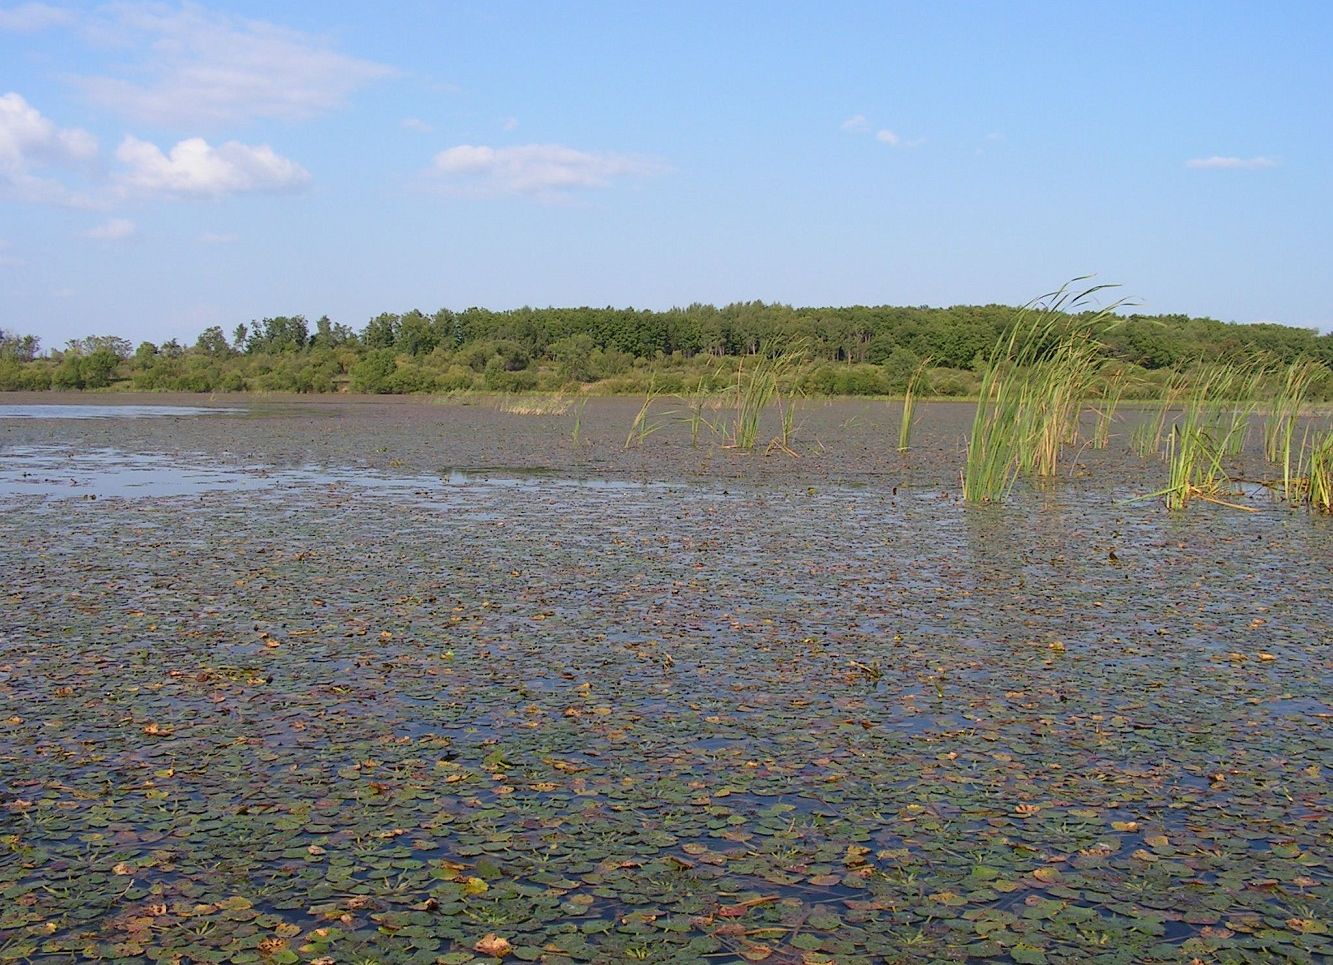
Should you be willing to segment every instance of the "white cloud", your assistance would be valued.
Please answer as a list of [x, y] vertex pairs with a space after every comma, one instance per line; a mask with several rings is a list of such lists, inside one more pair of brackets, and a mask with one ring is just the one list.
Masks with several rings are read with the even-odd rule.
[[233, 233], [205, 232], [199, 236], [200, 243], [214, 245], [218, 245], [233, 244], [239, 241], [239, 236]]
[[669, 168], [662, 162], [648, 157], [612, 153], [588, 152], [556, 144], [533, 144], [499, 148], [485, 146], [459, 145], [440, 152], [434, 157], [433, 172], [458, 188], [480, 194], [522, 194], [550, 198], [562, 197], [575, 190], [605, 187], [618, 178], [645, 176], [663, 173]]
[[0, 97], [0, 165], [17, 165], [33, 159], [60, 162], [82, 161], [89, 160], [97, 154], [98, 147], [96, 139], [88, 132], [75, 128], [60, 129], [17, 93], [11, 92]]
[[843, 121], [841, 125], [842, 130], [855, 134], [873, 134], [875, 141], [894, 147], [902, 147], [913, 148], [925, 143], [925, 138], [921, 137], [905, 140], [895, 131], [885, 127], [875, 128], [864, 114], [855, 114]]
[[251, 146], [231, 141], [214, 148], [200, 137], [179, 141], [166, 155], [154, 144], [127, 135], [116, 151], [116, 157], [127, 169], [118, 179], [129, 191], [174, 197], [218, 197], [236, 193], [299, 190], [310, 182], [309, 172], [297, 163], [277, 154], [267, 145]]
[[87, 206], [89, 201], [58, 180], [34, 172], [51, 166], [65, 167], [82, 165], [92, 161], [98, 153], [97, 139], [79, 128], [60, 128], [14, 91], [0, 96], [0, 192], [16, 199], [34, 202]]
[[19, 32], [32, 32], [49, 27], [73, 23], [74, 17], [69, 10], [38, 2], [30, 2], [0, 9], [0, 30]]
[[1226, 156], [1212, 156], [1204, 158], [1189, 159], [1185, 163], [1187, 167], [1197, 169], [1258, 169], [1275, 167], [1279, 163], [1277, 159], [1269, 156], [1258, 156], [1250, 158], [1245, 158]]
[[511, 116], [505, 118], [502, 123], [502, 129], [507, 132], [511, 132], [515, 130], [519, 127], [519, 120], [515, 117]]
[[403, 128], [423, 133], [429, 133], [433, 131], [432, 126], [426, 122], [416, 117], [409, 117], [403, 119], [400, 123]]
[[96, 103], [140, 121], [157, 124], [217, 124], [259, 118], [303, 119], [337, 108], [355, 90], [372, 81], [394, 75], [394, 68], [338, 53], [323, 40], [264, 21], [239, 18], [187, 4], [178, 8], [158, 3], [122, 3], [102, 8], [106, 20], [88, 22], [87, 28], [109, 42], [145, 50], [139, 61], [127, 63], [124, 76], [83, 76], [75, 79], [86, 95]]
[[120, 218], [113, 218], [84, 232], [84, 236], [91, 239], [113, 241], [122, 240], [133, 235], [137, 230], [134, 222], [128, 219]]

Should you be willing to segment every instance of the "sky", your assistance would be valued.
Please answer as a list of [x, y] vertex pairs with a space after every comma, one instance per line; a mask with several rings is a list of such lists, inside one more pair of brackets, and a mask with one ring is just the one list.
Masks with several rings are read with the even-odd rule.
[[655, 308], [760, 299], [800, 306], [1018, 304], [1089, 272], [1138, 302], [1138, 310], [1333, 329], [1333, 3], [943, 0], [804, 3], [781, 0], [344, 2], [0, 2], [0, 330], [38, 335], [47, 349], [92, 333], [190, 344], [202, 329], [277, 315], [327, 316], [358, 329], [382, 311], [589, 305]]

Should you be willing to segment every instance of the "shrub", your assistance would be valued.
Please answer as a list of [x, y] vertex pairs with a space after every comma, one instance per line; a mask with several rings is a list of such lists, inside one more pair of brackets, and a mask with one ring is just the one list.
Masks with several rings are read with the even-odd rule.
[[881, 367], [869, 365], [854, 365], [827, 363], [812, 371], [804, 379], [803, 388], [818, 394], [847, 396], [868, 395], [881, 395], [889, 393], [889, 386]]
[[397, 369], [393, 349], [384, 348], [371, 351], [351, 368], [351, 386], [354, 391], [375, 394], [384, 394], [392, 391], [388, 382]]
[[924, 391], [936, 396], [956, 397], [973, 395], [977, 392], [978, 380], [973, 374], [956, 369], [936, 368], [930, 370], [926, 375]]
[[531, 391], [537, 387], [538, 377], [536, 372], [528, 370], [508, 370], [499, 356], [495, 356], [487, 364], [484, 374], [484, 384], [486, 389], [493, 391], [514, 392]]

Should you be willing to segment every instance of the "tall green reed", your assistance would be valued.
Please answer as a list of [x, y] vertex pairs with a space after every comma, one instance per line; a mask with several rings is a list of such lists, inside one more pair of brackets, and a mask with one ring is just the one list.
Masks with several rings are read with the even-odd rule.
[[1321, 370], [1321, 364], [1308, 358], [1287, 365], [1282, 371], [1277, 390], [1270, 399], [1264, 431], [1264, 447], [1267, 460], [1282, 470], [1281, 490], [1283, 497], [1289, 501], [1296, 501], [1300, 495], [1297, 483], [1301, 474], [1299, 465], [1293, 467], [1293, 453], [1300, 457], [1294, 446], [1295, 429], [1306, 404], [1311, 387]]
[[1099, 406], [1095, 410], [1096, 420], [1091, 441], [1092, 448], [1102, 450], [1108, 448], [1110, 440], [1111, 430], [1116, 411], [1125, 391], [1126, 380], [1123, 374], [1118, 372], [1107, 379], [1104, 392]]
[[735, 405], [733, 421], [728, 428], [728, 446], [749, 452], [753, 450], [758, 442], [763, 415], [767, 409], [798, 373], [805, 357], [806, 342], [799, 340], [780, 350], [763, 352], [743, 358], [737, 369], [736, 378], [733, 388]]
[[712, 424], [708, 421], [704, 413], [711, 396], [707, 389], [706, 377], [701, 376], [694, 389], [687, 394], [683, 394], [679, 397], [685, 406], [685, 418], [690, 430], [691, 448], [697, 448], [701, 431], [704, 427], [713, 428]]
[[898, 441], [898, 452], [905, 452], [909, 450], [918, 392], [923, 381], [927, 370], [932, 360], [929, 356], [920, 361], [907, 381], [900, 421]]
[[651, 417], [651, 409], [659, 394], [654, 380], [651, 380], [643, 402], [634, 419], [625, 442], [623, 448], [641, 447], [648, 437], [662, 428], [665, 424], [670, 413], [656, 418]]
[[1255, 404], [1248, 396], [1254, 388], [1253, 370], [1244, 365], [1228, 363], [1198, 367], [1192, 374], [1179, 421], [1171, 430], [1167, 445], [1168, 485], [1147, 498], [1162, 497], [1168, 509], [1180, 510], [1196, 499], [1250, 511], [1250, 508], [1232, 502], [1231, 481], [1224, 464], [1225, 457], [1240, 450], [1248, 427], [1248, 420]]
[[1307, 481], [1305, 489], [1308, 502], [1315, 509], [1324, 513], [1333, 513], [1333, 430], [1328, 430], [1314, 445], [1310, 455]]
[[1140, 457], [1145, 459], [1162, 454], [1165, 440], [1169, 427], [1169, 418], [1188, 388], [1188, 381], [1182, 373], [1172, 373], [1168, 379], [1163, 393], [1152, 418], [1145, 422], [1140, 422], [1131, 433], [1131, 446]]
[[1093, 377], [1098, 356], [1096, 334], [1112, 323], [1114, 311], [1126, 303], [1122, 299], [1093, 312], [1090, 307], [1098, 293], [1115, 286], [1097, 285], [1079, 289], [1084, 275], [1027, 304], [1017, 314], [1010, 330], [995, 343], [984, 370], [962, 475], [964, 500], [973, 503], [999, 502], [1006, 498], [1021, 471], [1043, 478], [1055, 474], [1063, 448], [1077, 437], [1078, 418]]
[[573, 406], [573, 415], [571, 431], [570, 435], [572, 444], [576, 447], [582, 444], [583, 438], [582, 430], [583, 424], [583, 418], [587, 403], [587, 396], [582, 396]]

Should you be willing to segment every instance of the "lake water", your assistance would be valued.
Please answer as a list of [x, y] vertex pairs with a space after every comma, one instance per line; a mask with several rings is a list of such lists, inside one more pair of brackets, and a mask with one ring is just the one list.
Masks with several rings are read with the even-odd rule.
[[0, 404], [0, 419], [74, 419], [184, 417], [239, 412], [244, 410], [236, 408], [169, 405], [105, 404]]

